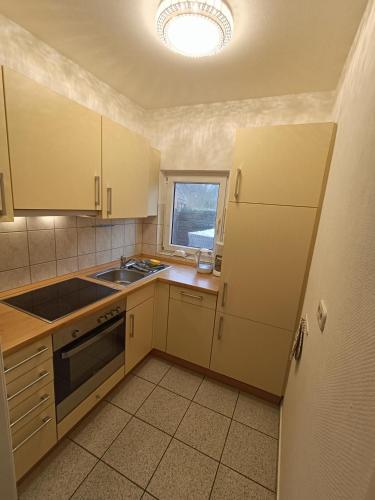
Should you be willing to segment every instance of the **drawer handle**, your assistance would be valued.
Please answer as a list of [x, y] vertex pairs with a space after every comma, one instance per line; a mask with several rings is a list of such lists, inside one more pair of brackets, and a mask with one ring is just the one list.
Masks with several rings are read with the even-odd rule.
[[95, 205], [98, 206], [100, 205], [100, 176], [95, 176]]
[[25, 413], [10, 424], [10, 428], [11, 428], [22, 420], [26, 417], [36, 409], [40, 407], [44, 403], [50, 399], [50, 396], [47, 394], [43, 394], [45, 395], [41, 396], [40, 401]]
[[134, 314], [131, 314], [129, 320], [130, 318], [130, 330], [129, 335], [132, 339], [134, 336], [134, 331], [135, 327], [134, 329], [135, 323], [134, 318]]
[[199, 295], [196, 295], [192, 294], [182, 291], [180, 291], [180, 294], [187, 297], [199, 300], [200, 301], [204, 300], [203, 299], [203, 296]]
[[228, 283], [226, 282], [224, 282], [223, 287], [222, 298], [221, 302], [221, 306], [224, 307], [226, 302], [227, 291], [227, 287]]
[[28, 389], [36, 384], [49, 375], [49, 372], [45, 370], [41, 372], [40, 373], [37, 379], [36, 379], [24, 387], [12, 395], [7, 397], [7, 400], [10, 401], [16, 397], [21, 394]]
[[219, 323], [218, 331], [218, 335], [217, 336], [218, 340], [221, 340], [223, 335], [223, 329], [224, 317], [222, 316], [220, 316]]
[[43, 346], [39, 347], [37, 352], [30, 356], [26, 358], [20, 362], [15, 365], [11, 366], [13, 367], [6, 368], [4, 369], [4, 373], [6, 374], [17, 368], [27, 362], [42, 354], [47, 351], [48, 351], [49, 348], [46, 346]]
[[42, 424], [36, 429], [28, 436], [15, 447], [12, 449], [13, 453], [17, 451], [19, 449], [25, 444], [34, 436], [44, 428], [52, 419], [52, 417], [44, 417], [42, 421]]
[[107, 189], [107, 214], [110, 215], [112, 214], [112, 189], [113, 188], [109, 187]]

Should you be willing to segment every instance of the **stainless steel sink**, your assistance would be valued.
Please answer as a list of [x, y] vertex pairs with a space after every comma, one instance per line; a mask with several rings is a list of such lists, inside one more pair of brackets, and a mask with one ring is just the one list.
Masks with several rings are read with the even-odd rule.
[[114, 268], [108, 270], [96, 273], [90, 276], [90, 277], [114, 283], [125, 286], [147, 277], [147, 274], [136, 270], [131, 270], [124, 268]]

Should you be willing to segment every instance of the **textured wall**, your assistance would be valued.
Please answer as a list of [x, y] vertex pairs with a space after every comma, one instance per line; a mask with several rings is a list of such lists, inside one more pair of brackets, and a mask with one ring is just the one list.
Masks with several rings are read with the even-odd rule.
[[144, 126], [144, 110], [129, 99], [95, 77], [90, 73], [71, 61], [24, 29], [7, 18], [0, 15], [0, 64], [5, 65], [19, 72], [99, 113], [104, 115], [142, 134]]
[[[375, 6], [375, 2], [371, 0], [341, 83], [335, 112], [338, 123], [338, 131], [332, 165], [303, 309], [309, 316], [310, 334], [305, 340], [304, 350], [300, 366], [292, 365], [284, 403], [282, 432], [280, 500], [359, 500], [374, 498], [375, 459], [375, 203]], [[320, 297], [325, 300], [328, 310], [326, 329], [322, 335], [317, 325], [316, 310]]]
[[330, 120], [334, 101], [334, 93], [330, 92], [323, 93], [304, 94], [248, 100], [160, 109], [147, 111], [146, 131], [154, 146], [162, 151], [162, 168], [169, 170], [229, 170], [231, 165], [231, 159], [236, 128], [241, 127], [293, 123], [301, 123], [325, 121]]

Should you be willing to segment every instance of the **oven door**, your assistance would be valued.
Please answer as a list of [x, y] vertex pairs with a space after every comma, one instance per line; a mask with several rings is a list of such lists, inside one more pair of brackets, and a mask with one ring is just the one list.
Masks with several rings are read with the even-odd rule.
[[60, 421], [91, 393], [107, 379], [120, 368], [124, 366], [125, 352], [125, 317], [123, 314], [116, 317], [69, 344], [54, 352], [54, 378], [57, 421]]

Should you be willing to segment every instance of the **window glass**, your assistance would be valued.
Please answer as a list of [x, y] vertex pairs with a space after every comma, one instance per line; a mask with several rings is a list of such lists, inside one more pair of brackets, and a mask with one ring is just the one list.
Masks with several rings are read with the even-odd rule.
[[173, 210], [172, 219], [171, 244], [176, 245], [194, 248], [206, 248], [212, 250], [214, 246], [216, 222], [220, 184], [213, 183], [174, 182]]

